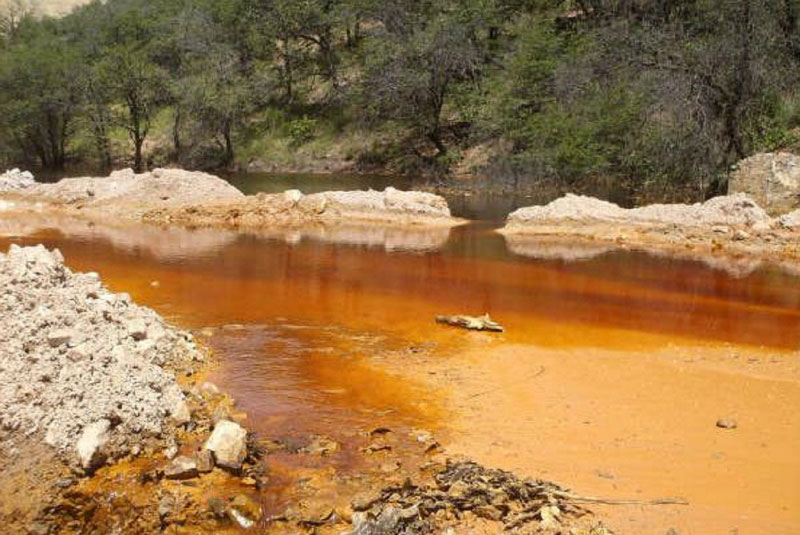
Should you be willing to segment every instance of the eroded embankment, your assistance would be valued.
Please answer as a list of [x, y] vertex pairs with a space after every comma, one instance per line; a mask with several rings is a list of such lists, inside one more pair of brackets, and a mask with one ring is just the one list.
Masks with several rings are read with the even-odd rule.
[[757, 256], [794, 263], [800, 258], [800, 210], [772, 218], [747, 195], [739, 194], [717, 197], [705, 202], [692, 205], [676, 204], [658, 204], [632, 209], [624, 209], [612, 203], [589, 197], [569, 194], [546, 205], [522, 208], [509, 215], [505, 227], [501, 230], [511, 248], [524, 254], [538, 245], [530, 237], [546, 236], [589, 240], [651, 250], [669, 250], [680, 252], [711, 253], [734, 256]]
[[389, 188], [383, 191], [336, 191], [305, 195], [295, 189], [283, 193], [246, 196], [222, 179], [209, 174], [172, 169], [157, 169], [147, 173], [135, 174], [130, 170], [118, 171], [103, 179], [89, 177], [64, 179], [54, 184], [38, 184], [6, 189], [6, 202], [15, 202], [41, 209], [55, 210], [102, 220], [125, 219], [161, 224], [177, 224], [194, 227], [218, 227], [253, 230], [268, 228], [349, 222], [378, 223], [391, 226], [451, 227], [464, 222], [452, 217], [446, 201], [440, 196], [428, 193], [411, 191], [407, 192]]

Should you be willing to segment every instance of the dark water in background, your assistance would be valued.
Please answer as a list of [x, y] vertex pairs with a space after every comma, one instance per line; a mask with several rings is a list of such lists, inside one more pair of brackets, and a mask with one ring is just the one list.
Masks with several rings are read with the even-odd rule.
[[[329, 191], [364, 190], [371, 189], [381, 191], [390, 186], [400, 190], [420, 189], [435, 192], [445, 197], [454, 216], [468, 219], [495, 222], [504, 221], [508, 214], [521, 207], [548, 203], [564, 194], [566, 190], [556, 185], [543, 185], [536, 194], [526, 193], [496, 193], [488, 190], [489, 184], [483, 182], [476, 191], [470, 191], [456, 183], [452, 186], [441, 188], [429, 179], [408, 176], [372, 175], [340, 173], [329, 174], [289, 173], [230, 173], [221, 176], [246, 194], [283, 192], [288, 189], [297, 189], [307, 194]], [[629, 206], [631, 201], [627, 193], [615, 188], [607, 187], [598, 184], [589, 194], [614, 202], [623, 206]]]
[[[372, 190], [381, 191], [388, 187], [404, 190], [416, 189], [435, 192], [446, 199], [454, 216], [472, 220], [488, 222], [496, 226], [505, 220], [508, 214], [521, 207], [546, 204], [572, 190], [569, 186], [550, 183], [540, 183], [535, 193], [495, 192], [490, 177], [466, 181], [452, 180], [445, 184], [438, 183], [433, 179], [403, 175], [385, 175], [342, 173], [323, 174], [319, 173], [237, 173], [211, 172], [226, 180], [246, 194], [267, 193], [278, 193], [291, 189], [297, 189], [308, 195], [325, 191]], [[613, 202], [624, 207], [630, 207], [634, 204], [631, 194], [617, 185], [599, 182], [581, 186], [582, 193]], [[40, 170], [35, 173], [37, 181], [47, 183], [56, 182], [63, 178], [81, 176], [97, 176], [102, 173], [90, 168], [72, 168], [65, 171], [46, 171]]]

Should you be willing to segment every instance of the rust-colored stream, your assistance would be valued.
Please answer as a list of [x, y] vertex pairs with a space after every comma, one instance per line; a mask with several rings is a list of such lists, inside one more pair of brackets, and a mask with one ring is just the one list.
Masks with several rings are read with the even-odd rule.
[[[222, 359], [214, 378], [236, 399], [256, 429], [288, 439], [321, 432], [345, 441], [358, 430], [377, 424], [441, 429], [454, 449], [489, 463], [555, 479], [588, 493], [681, 494], [700, 504], [675, 512], [615, 510], [605, 514], [625, 532], [663, 533], [672, 526], [693, 533], [725, 533], [766, 523], [773, 533], [790, 533], [789, 526], [800, 526], [800, 460], [792, 460], [790, 450], [800, 451], [800, 424], [786, 416], [799, 410], [800, 278], [767, 265], [737, 276], [697, 262], [616, 250], [579, 262], [521, 257], [508, 253], [503, 238], [479, 226], [454, 229], [449, 236], [413, 234], [396, 247], [356, 233], [330, 242], [291, 233], [268, 238], [211, 231], [163, 231], [150, 227], [108, 229], [75, 222], [34, 225], [16, 233], [8, 221], [0, 250], [12, 243], [59, 247], [72, 269], [98, 272], [113, 291], [125, 291], [183, 328], [218, 327], [209, 342]], [[508, 333], [497, 337], [436, 326], [432, 320], [437, 313], [487, 313], [505, 325]], [[763, 431], [773, 449], [760, 447], [758, 428], [749, 427], [719, 435], [713, 424], [728, 409]], [[743, 492], [785, 496], [776, 503], [758, 497], [752, 513], [740, 519], [736, 510], [748, 502]], [[664, 454], [672, 448], [701, 453], [686, 460]], [[709, 467], [727, 455], [736, 457], [728, 468]], [[678, 466], [653, 466], [660, 459]], [[426, 359], [414, 357], [424, 348]]]

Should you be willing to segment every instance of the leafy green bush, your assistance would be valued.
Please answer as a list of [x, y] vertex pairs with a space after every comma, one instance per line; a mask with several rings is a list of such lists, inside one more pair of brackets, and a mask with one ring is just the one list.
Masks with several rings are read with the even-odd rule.
[[310, 141], [314, 138], [317, 125], [316, 119], [315, 119], [304, 116], [288, 123], [288, 132], [294, 146], [300, 146]]

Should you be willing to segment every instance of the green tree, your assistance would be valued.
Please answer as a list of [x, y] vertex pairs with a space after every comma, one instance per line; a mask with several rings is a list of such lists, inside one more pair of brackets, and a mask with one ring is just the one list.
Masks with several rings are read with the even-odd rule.
[[127, 133], [133, 145], [133, 167], [136, 172], [144, 171], [143, 146], [151, 128], [152, 119], [159, 105], [165, 97], [165, 82], [163, 72], [157, 65], [153, 64], [143, 52], [131, 50], [126, 47], [119, 46], [108, 51], [100, 65], [100, 83], [107, 87], [112, 98], [119, 103], [111, 106], [111, 117], [115, 125], [124, 129]]
[[75, 50], [63, 36], [56, 34], [46, 27], [35, 27], [24, 39], [14, 44], [0, 56], [0, 123], [5, 134], [13, 141], [24, 158], [34, 154], [42, 167], [60, 169], [64, 167], [67, 158], [68, 140], [73, 133], [75, 120], [81, 98], [80, 83], [81, 64]]

